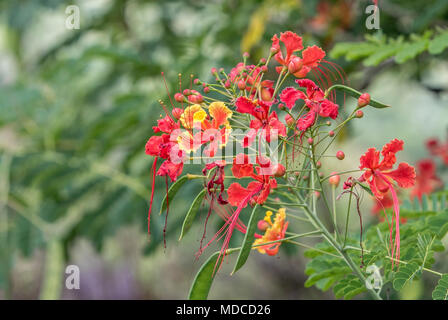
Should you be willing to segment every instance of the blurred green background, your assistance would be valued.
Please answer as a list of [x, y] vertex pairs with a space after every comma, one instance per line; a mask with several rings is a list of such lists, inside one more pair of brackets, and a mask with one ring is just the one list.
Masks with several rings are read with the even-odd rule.
[[[178, 86], [178, 73], [182, 71], [184, 84], [189, 82], [190, 74], [210, 81], [210, 67], [230, 68], [240, 61], [242, 52], [249, 51], [254, 63], [269, 52], [271, 35], [290, 29], [303, 36], [305, 45], [317, 44], [329, 52], [339, 42], [363, 42], [366, 35], [388, 47], [409, 39], [411, 46], [403, 50], [406, 59], [393, 59], [397, 51], [379, 52], [380, 45], [349, 48], [342, 46], [329, 55], [346, 70], [352, 87], [369, 93], [377, 99], [394, 107], [388, 110], [366, 109], [364, 119], [353, 123], [338, 142], [338, 148], [343, 147], [347, 157], [343, 163], [328, 162], [328, 172], [357, 167], [360, 154], [369, 146], [380, 147], [393, 138], [404, 139], [406, 147], [400, 158], [411, 163], [427, 155], [423, 142], [431, 136], [445, 139], [448, 122], [448, 40], [443, 34], [448, 26], [448, 2], [444, 0], [380, 0], [380, 30], [367, 30], [365, 9], [372, 1], [272, 0], [189, 1], [97, 0], [69, 1], [47, 0], [2, 0], [0, 7], [0, 298], [47, 299], [186, 299], [189, 286], [201, 262], [213, 249], [195, 262], [204, 220], [204, 215], [182, 243], [177, 240], [186, 209], [202, 186], [197, 182], [189, 182], [171, 205], [168, 221], [167, 248], [163, 248], [162, 233], [165, 217], [158, 215], [161, 200], [165, 193], [165, 179], [158, 179], [153, 212], [151, 239], [145, 231], [150, 192], [152, 158], [144, 155], [144, 146], [161, 111], [157, 99], [167, 99], [160, 72], [164, 71], [172, 94]], [[304, 287], [306, 259], [293, 248], [284, 248], [277, 257], [269, 257], [254, 253], [243, 270], [231, 277], [226, 264], [214, 283], [210, 298], [257, 299], [332, 299], [332, 293]], [[81, 290], [64, 290], [64, 269], [69, 264], [79, 265], [81, 273]], [[66, 29], [66, 7], [73, 4], [80, 8], [80, 30]], [[439, 35], [437, 50], [424, 51], [411, 41]], [[427, 294], [423, 280], [408, 292], [410, 298], [426, 298]], [[367, 198], [363, 204], [366, 219], [370, 218], [370, 203]], [[220, 219], [212, 219], [210, 230], [218, 226]]]

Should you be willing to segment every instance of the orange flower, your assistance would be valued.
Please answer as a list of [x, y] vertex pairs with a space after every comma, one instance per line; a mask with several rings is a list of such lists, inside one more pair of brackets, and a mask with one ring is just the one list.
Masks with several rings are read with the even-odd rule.
[[264, 219], [269, 225], [264, 234], [261, 238], [255, 240], [253, 245], [261, 245], [255, 248], [261, 253], [264, 254], [266, 253], [271, 256], [276, 255], [278, 252], [281, 242], [267, 244], [262, 246], [262, 244], [283, 239], [289, 223], [285, 220], [286, 216], [285, 212], [285, 208], [280, 208], [276, 214], [274, 222], [272, 222], [271, 217], [273, 213], [271, 211], [267, 211]]

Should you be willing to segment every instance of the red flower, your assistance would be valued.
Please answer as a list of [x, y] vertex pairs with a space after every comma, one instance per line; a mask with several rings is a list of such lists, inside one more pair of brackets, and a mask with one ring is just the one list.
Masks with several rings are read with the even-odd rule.
[[300, 80], [296, 80], [297, 84], [301, 87], [307, 88], [305, 93], [292, 87], [285, 88], [280, 95], [280, 100], [290, 109], [292, 109], [296, 101], [300, 99], [303, 100], [310, 111], [299, 119], [297, 123], [297, 126], [299, 130], [303, 131], [309, 128], [315, 123], [316, 117], [318, 115], [322, 117], [329, 117], [334, 120], [338, 115], [338, 105], [325, 98], [324, 92], [312, 81], [308, 79], [304, 79]]
[[394, 218], [391, 225], [395, 224], [395, 240], [392, 247], [392, 239], [393, 229], [390, 225], [390, 239], [392, 251], [391, 257], [399, 260], [400, 254], [400, 238], [399, 225], [400, 221], [399, 210], [399, 201], [393, 185], [394, 180], [401, 188], [408, 188], [414, 185], [416, 176], [414, 168], [405, 162], [399, 164], [397, 169], [390, 171], [396, 162], [396, 158], [395, 154], [399, 151], [403, 150], [403, 141], [395, 139], [384, 146], [381, 152], [383, 159], [380, 163], [380, 152], [373, 148], [369, 148], [365, 154], [360, 159], [360, 169], [365, 171], [358, 181], [362, 182], [366, 181], [369, 185], [371, 190], [377, 199], [382, 200], [386, 193], [390, 190], [393, 202]]
[[[292, 57], [294, 52], [299, 51], [303, 49], [302, 38], [296, 34], [290, 31], [288, 31], [280, 34], [280, 38], [279, 39], [276, 33], [272, 38], [272, 50], [277, 51], [275, 58], [280, 64], [287, 67]], [[280, 45], [280, 41], [283, 43], [286, 49], [286, 56], [284, 57], [281, 50]]]
[[438, 187], [442, 186], [442, 181], [436, 175], [436, 166], [433, 160], [429, 159], [424, 159], [417, 162], [417, 170], [416, 183], [414, 187], [411, 192], [411, 199], [417, 197], [421, 201], [423, 195], [432, 193]]
[[392, 187], [392, 181], [395, 181], [401, 188], [409, 188], [414, 185], [416, 176], [415, 169], [407, 163], [400, 163], [396, 170], [390, 171], [397, 160], [395, 154], [399, 151], [403, 150], [403, 146], [404, 142], [398, 139], [394, 139], [384, 146], [381, 152], [383, 159], [380, 163], [379, 161], [381, 153], [374, 148], [369, 148], [367, 152], [360, 158], [360, 169], [367, 169], [361, 177], [359, 181], [367, 181], [372, 191], [376, 197], [381, 199], [386, 192]]
[[286, 127], [282, 122], [278, 120], [278, 117], [275, 111], [269, 114], [270, 107], [270, 103], [260, 100], [254, 101], [242, 96], [236, 100], [235, 104], [237, 112], [250, 114], [256, 118], [250, 122], [250, 127], [251, 129], [248, 135], [244, 138], [243, 143], [244, 148], [251, 145], [260, 129], [267, 142], [270, 142], [273, 137], [275, 139], [276, 135], [286, 136]]
[[[302, 38], [296, 34], [290, 31], [281, 34], [279, 39], [275, 34], [272, 39], [272, 45], [271, 50], [277, 52], [274, 56], [278, 63], [288, 68], [293, 75], [299, 78], [305, 77], [313, 68], [317, 68], [322, 60], [325, 56], [325, 52], [320, 48], [316, 46], [307, 47], [302, 53], [302, 58], [298, 57], [294, 53], [303, 49]], [[286, 49], [286, 56], [283, 56], [280, 46], [280, 42], [283, 43]], [[278, 72], [282, 71], [282, 67], [277, 67]]]
[[232, 168], [231, 169], [233, 174], [236, 178], [251, 177], [256, 180], [249, 183], [246, 189], [238, 183], [232, 183], [227, 190], [228, 196], [228, 200], [231, 205], [243, 208], [246, 207], [248, 202], [252, 199], [259, 204], [263, 204], [266, 200], [270, 193], [271, 188], [277, 188], [277, 181], [272, 177], [274, 173], [274, 167], [268, 158], [261, 157], [257, 157], [257, 167], [255, 167], [256, 173], [254, 173], [254, 166], [251, 164], [248, 156], [244, 154], [238, 154], [234, 159]]

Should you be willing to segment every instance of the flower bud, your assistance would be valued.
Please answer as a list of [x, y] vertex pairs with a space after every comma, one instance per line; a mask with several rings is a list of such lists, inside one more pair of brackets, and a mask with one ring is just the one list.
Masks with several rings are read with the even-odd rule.
[[224, 87], [228, 89], [229, 87], [230, 89], [231, 84], [229, 80], [227, 80], [224, 85]]
[[362, 93], [358, 100], [358, 107], [361, 108], [368, 105], [370, 102], [370, 95], [367, 93]]
[[282, 103], [281, 102], [278, 106], [278, 107], [280, 110], [284, 110], [285, 109], [285, 105]]
[[265, 58], [261, 58], [259, 62], [261, 64], [266, 64], [267, 60]]
[[287, 125], [291, 127], [292, 126], [294, 126], [295, 122], [295, 121], [288, 113], [285, 117], [285, 121]]
[[315, 191], [314, 193], [317, 199], [319, 198], [321, 194], [320, 193], [319, 191]]
[[278, 53], [279, 52], [279, 48], [277, 47], [278, 48], [274, 47], [271, 47], [270, 50], [271, 53], [274, 54]]
[[246, 84], [244, 80], [240, 80], [238, 83], [238, 87], [240, 90], [244, 90], [246, 88]]
[[259, 220], [257, 224], [257, 228], [261, 231], [266, 231], [269, 226], [269, 223], [264, 220]]
[[331, 124], [330, 120], [329, 122], [328, 120], [326, 123], [327, 126], [330, 126]]
[[243, 55], [244, 58], [249, 58], [250, 54], [248, 52], [244, 52]]
[[335, 135], [334, 131], [332, 130], [330, 131], [329, 132], [329, 136], [332, 137]]
[[205, 92], [203, 93], [207, 93], [206, 94], [210, 92], [210, 88], [206, 86], [207, 87], [204, 87], [203, 91]]
[[192, 94], [188, 96], [188, 100], [193, 103], [198, 104], [202, 103], [203, 101], [203, 96], [201, 94], [197, 93], [196, 94]]
[[297, 72], [302, 68], [303, 64], [302, 59], [298, 57], [293, 57], [289, 63], [288, 66], [288, 71], [292, 74], [296, 73]]
[[286, 171], [285, 167], [281, 164], [276, 164], [274, 167], [274, 176], [277, 177], [281, 177], [285, 175]]
[[217, 73], [217, 69], [213, 67], [211, 70], [211, 74], [213, 75], [216, 75]]
[[307, 140], [309, 145], [312, 145], [314, 142], [313, 138], [308, 138], [308, 140]]
[[355, 114], [356, 118], [361, 118], [365, 115], [364, 114], [362, 110], [357, 110]]
[[185, 97], [181, 93], [177, 93], [174, 95], [174, 99], [178, 102], [179, 102], [179, 103], [184, 101]]
[[201, 84], [201, 81], [197, 78], [195, 79], [194, 80], [194, 84], [197, 85]]
[[172, 111], [173, 116], [177, 119], [181, 119], [180, 118], [183, 112], [183, 110], [179, 108], [174, 108]]
[[342, 160], [345, 158], [345, 155], [343, 151], [337, 151], [336, 155], [337, 159]]
[[340, 181], [340, 176], [336, 174], [338, 173], [336, 172], [332, 172], [330, 177], [329, 180], [330, 185], [335, 186], [333, 187], [337, 187], [339, 185]]
[[265, 65], [264, 64], [261, 68], [261, 70], [264, 74], [265, 73], [268, 71], [268, 67]]
[[183, 91], [183, 95], [187, 96], [191, 95], [191, 90], [190, 89], [186, 89], [184, 90]]
[[316, 166], [318, 169], [321, 168], [322, 164], [321, 161], [317, 161], [316, 164]]

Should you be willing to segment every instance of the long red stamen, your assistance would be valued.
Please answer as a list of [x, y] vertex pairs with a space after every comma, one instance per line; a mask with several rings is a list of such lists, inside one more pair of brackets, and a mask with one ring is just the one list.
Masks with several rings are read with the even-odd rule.
[[154, 196], [155, 187], [156, 171], [157, 167], [157, 163], [158, 157], [155, 157], [153, 163], [153, 169], [152, 184], [151, 197], [150, 201], [150, 205], [148, 213], [148, 235], [150, 235], [150, 219], [152, 208]]
[[393, 201], [393, 207], [395, 222], [395, 235], [394, 244], [391, 253], [392, 262], [392, 266], [393, 268], [395, 264], [395, 260], [399, 260], [400, 258], [400, 232], [399, 228], [400, 220], [400, 209], [398, 197], [395, 190], [389, 180], [378, 170], [376, 173], [388, 186], [391, 192], [392, 197]]
[[168, 176], [165, 176], [166, 184], [166, 204], [167, 202], [166, 211], [165, 223], [164, 227], [163, 232], [164, 248], [166, 249], [166, 236], [167, 222], [169, 210], [169, 197], [168, 190], [169, 192], [168, 185]]

